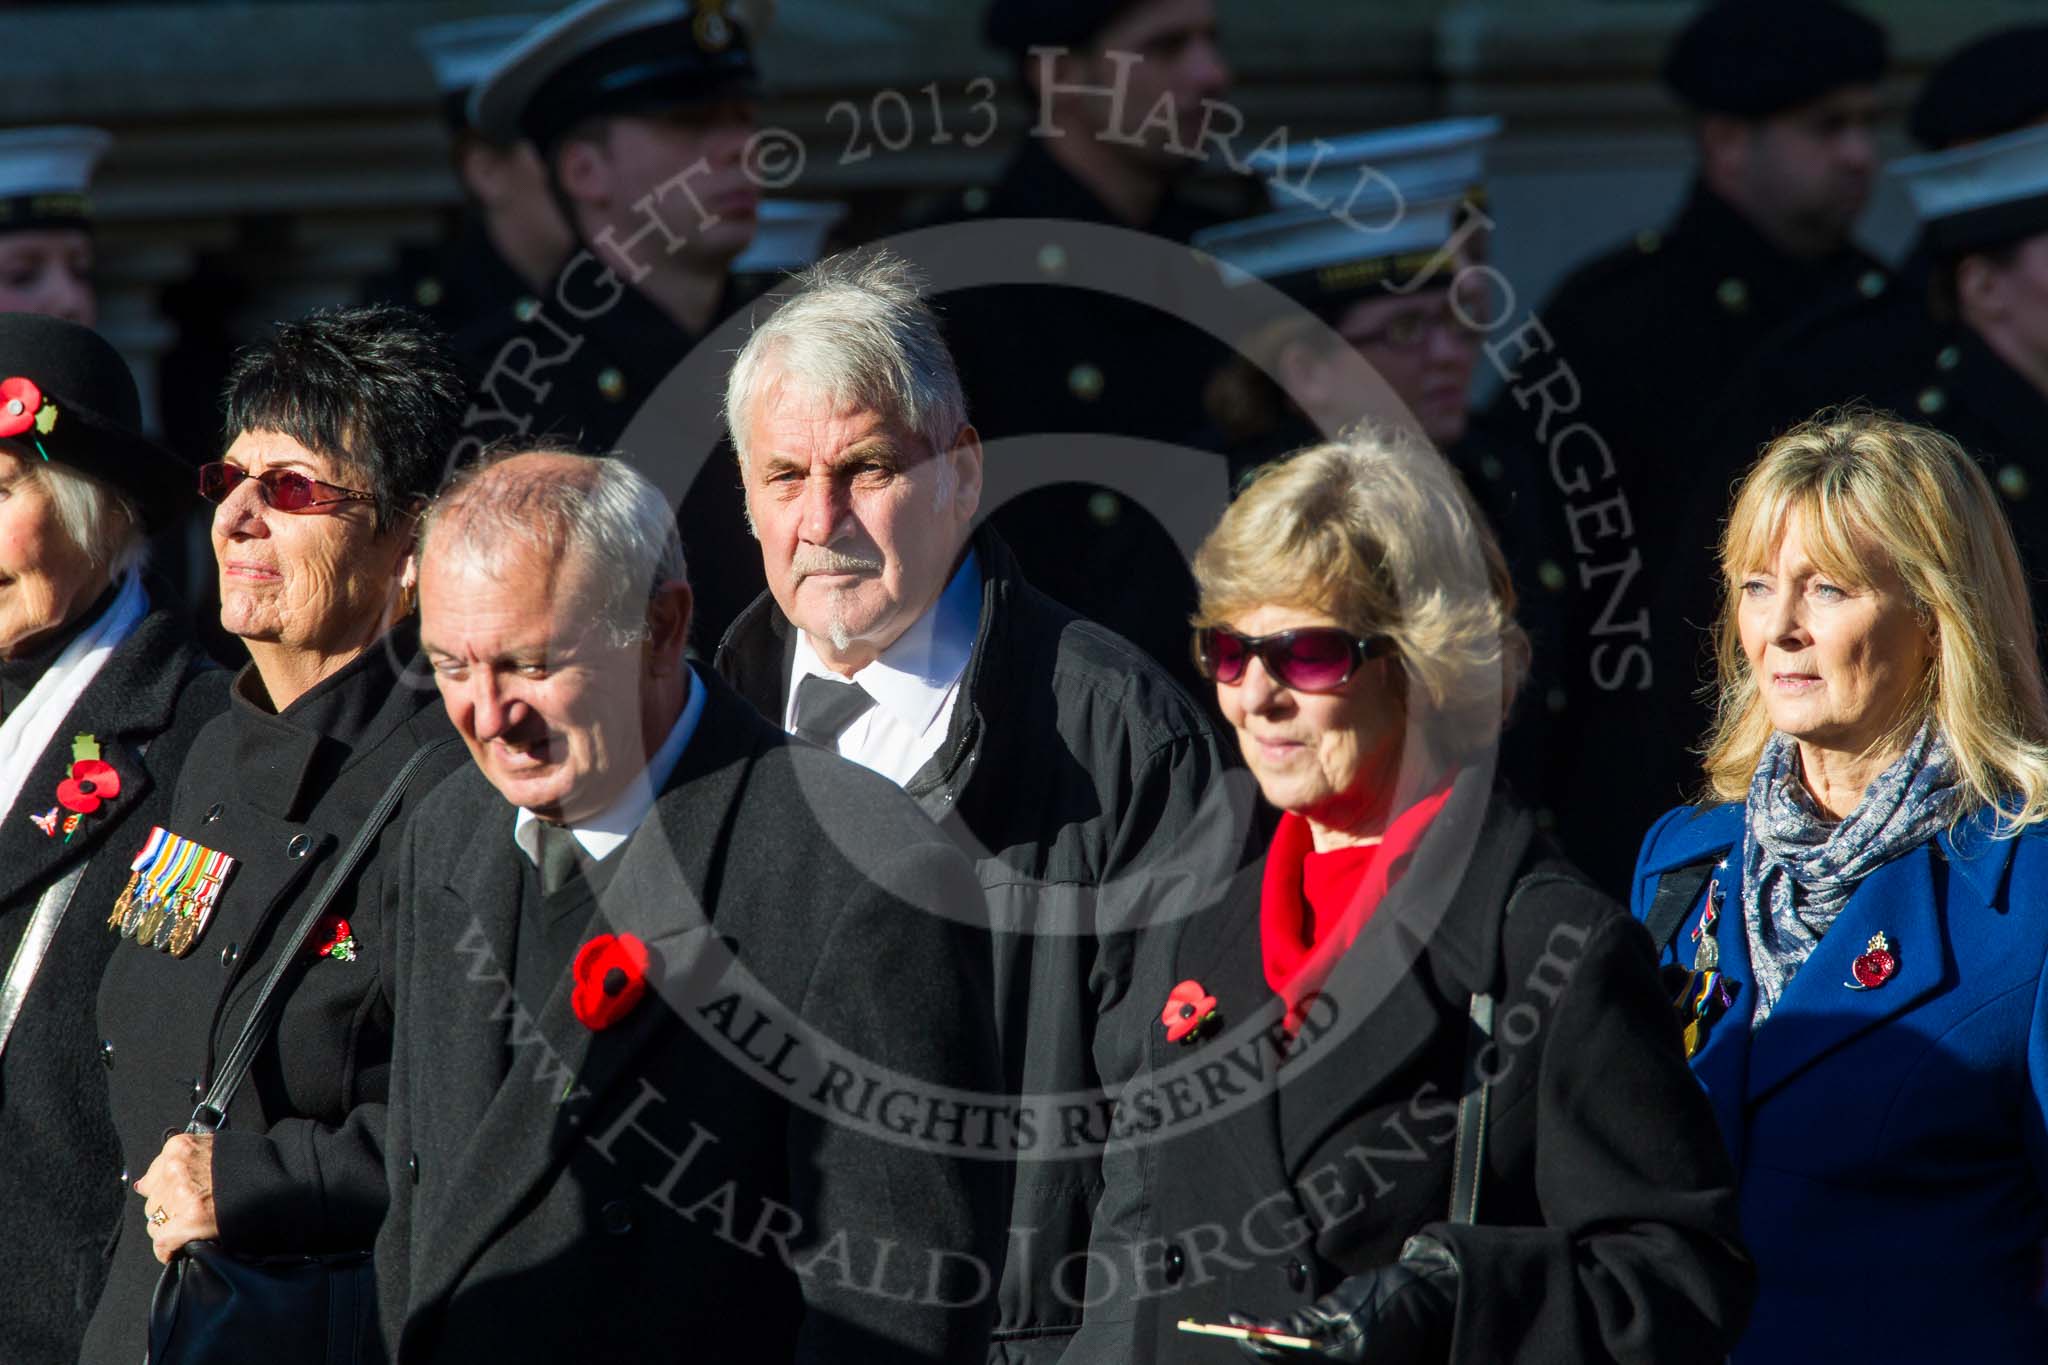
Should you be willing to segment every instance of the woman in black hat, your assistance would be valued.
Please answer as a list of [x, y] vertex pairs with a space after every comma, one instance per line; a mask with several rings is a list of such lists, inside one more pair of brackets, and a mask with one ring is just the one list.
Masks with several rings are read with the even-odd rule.
[[107, 1109], [107, 1080], [92, 1004], [112, 942], [92, 921], [128, 879], [130, 856], [167, 809], [175, 773], [203, 723], [224, 705], [226, 675], [211, 669], [180, 618], [153, 607], [137, 573], [147, 531], [189, 496], [191, 470], [140, 434], [137, 388], [120, 357], [103, 339], [72, 321], [21, 313], [0, 315], [0, 974], [0, 1223], [19, 1232], [0, 1239], [0, 1358], [12, 1362], [74, 1361], [106, 1268], [106, 1247], [127, 1179]]
[[[210, 532], [219, 570], [222, 627], [243, 639], [252, 660], [232, 681], [228, 709], [202, 732], [159, 832], [137, 852], [131, 880], [85, 906], [92, 931], [116, 945], [99, 990], [100, 1037], [106, 1040], [112, 1113], [131, 1193], [118, 1219], [108, 1283], [88, 1329], [82, 1359], [130, 1365], [143, 1357], [153, 1292], [165, 1263], [189, 1243], [209, 1239], [225, 1254], [249, 1256], [367, 1250], [387, 1203], [379, 1139], [392, 1033], [375, 891], [398, 824], [462, 755], [454, 744], [417, 772], [390, 822], [370, 816], [415, 752], [453, 734], [418, 652], [411, 555], [417, 519], [461, 431], [464, 386], [450, 354], [416, 316], [388, 307], [313, 313], [240, 357], [225, 393], [227, 449], [199, 471], [198, 488], [215, 506]], [[282, 959], [282, 1014], [212, 1134], [182, 1132], [233, 1048], [262, 986]], [[378, 831], [311, 931], [297, 930], [361, 830]]]

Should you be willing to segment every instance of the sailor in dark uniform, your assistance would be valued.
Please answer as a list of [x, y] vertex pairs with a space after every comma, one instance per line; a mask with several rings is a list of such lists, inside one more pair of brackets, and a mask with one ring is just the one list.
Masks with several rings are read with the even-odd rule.
[[522, 138], [503, 143], [481, 135], [469, 124], [467, 108], [472, 91], [513, 44], [535, 25], [532, 13], [465, 20], [423, 28], [415, 37], [434, 74], [440, 97], [439, 107], [453, 143], [452, 162], [466, 200], [459, 225], [447, 241], [401, 246], [395, 268], [364, 283], [364, 301], [393, 303], [420, 311], [450, 336], [507, 308], [533, 308], [535, 296], [570, 253], [572, 244], [535, 149]]
[[[1565, 567], [1572, 583], [1558, 745], [1572, 760], [1557, 765], [1548, 801], [1560, 821], [1556, 833], [1573, 860], [1610, 893], [1623, 894], [1644, 832], [1629, 812], [1665, 809], [1684, 798], [1685, 746], [1698, 740], [1665, 730], [1665, 698], [1696, 687], [1694, 669], [1657, 667], [1661, 647], [1692, 638], [1689, 629], [1652, 612], [1660, 578], [1675, 546], [1676, 501], [1695, 429], [1740, 365], [1781, 326], [1829, 302], [1890, 289], [1887, 271], [1849, 239], [1878, 174], [1875, 86], [1887, 62], [1884, 33], [1867, 19], [1832, 0], [1724, 0], [1704, 8], [1676, 39], [1662, 67], [1667, 85], [1695, 112], [1699, 168], [1685, 205], [1674, 222], [1576, 270], [1528, 323], [1493, 338], [1499, 359], [1514, 366], [1488, 416], [1496, 430], [1517, 432], [1539, 461], [1558, 460], [1559, 520], [1574, 544]], [[1628, 748], [1627, 764], [1600, 761], [1618, 742]]]
[[95, 167], [113, 141], [109, 134], [94, 128], [48, 126], [0, 131], [0, 312], [25, 312], [58, 317], [89, 327], [97, 318], [89, 187]]
[[1517, 591], [1517, 618], [1532, 639], [1532, 675], [1502, 740], [1499, 764], [1513, 785], [1536, 802], [1546, 782], [1565, 617], [1566, 557], [1542, 465], [1480, 426], [1469, 409], [1471, 385], [1492, 303], [1479, 264], [1485, 252], [1484, 151], [1501, 122], [1487, 118], [1433, 122], [1318, 143], [1320, 172], [1347, 180], [1356, 166], [1371, 166], [1382, 202], [1362, 199], [1350, 206], [1352, 218], [1391, 226], [1367, 234], [1315, 207], [1284, 209], [1200, 233], [1193, 243], [1225, 265], [1226, 280], [1263, 279], [1290, 301], [1244, 337], [1239, 354], [1209, 387], [1210, 411], [1230, 457], [1234, 486], [1272, 459], [1324, 440], [1362, 419], [1418, 428], [1452, 462], [1495, 530]]
[[[1155, 307], [1068, 284], [1083, 248], [1061, 224], [1120, 228], [1181, 244], [1223, 217], [1180, 194], [1181, 182], [1202, 165], [1194, 154], [1205, 101], [1222, 97], [1231, 78], [1217, 45], [1212, 0], [995, 0], [986, 13], [985, 36], [1016, 63], [1030, 107], [1030, 128], [994, 186], [968, 189], [938, 221], [1041, 220], [1034, 250], [1041, 283], [958, 290], [937, 300], [994, 476], [1003, 474], [1004, 438], [1097, 433], [1187, 445], [1202, 427], [1201, 389], [1228, 353], [1213, 337]], [[1035, 586], [1143, 647], [1187, 685], [1198, 684], [1187, 651], [1186, 622], [1194, 604], [1193, 586], [1173, 539], [1151, 511], [1107, 481], [1041, 486], [1003, 503], [990, 518]], [[1176, 128], [1133, 129], [1167, 99]], [[1032, 47], [1066, 49], [1062, 56], [1033, 56]], [[1133, 458], [1104, 445], [1102, 459]]]
[[[1850, 232], [1869, 198], [1878, 168], [1875, 88], [1886, 63], [1885, 35], [1874, 23], [1832, 0], [1723, 0], [1707, 7], [1676, 39], [1662, 67], [1667, 86], [1695, 113], [1699, 168], [1687, 201], [1675, 221], [1575, 270], [1538, 313], [1552, 351], [1510, 376], [1497, 403], [1499, 415], [1544, 441], [1564, 420], [1589, 423], [1614, 456], [1616, 491], [1627, 494], [1636, 526], [1657, 525], [1675, 437], [1687, 435], [1745, 358], [1783, 324], [1832, 298], [1846, 298], [1888, 287], [1883, 266], [1851, 242]], [[1558, 362], [1568, 365], [1581, 398], [1568, 417], [1546, 421], [1552, 406], [1567, 407], [1567, 386], [1533, 387]], [[1654, 572], [1654, 546], [1643, 545], [1647, 569]]]
[[[471, 120], [485, 135], [533, 142], [580, 245], [530, 310], [508, 310], [458, 336], [455, 345], [478, 379], [460, 460], [496, 439], [551, 436], [594, 452], [618, 449], [648, 399], [709, 333], [759, 292], [730, 269], [755, 236], [761, 193], [742, 161], [755, 127], [756, 70], [747, 23], [722, 0], [586, 0], [543, 22], [514, 47], [472, 97]], [[680, 503], [678, 518], [692, 563], [701, 567], [692, 635], [706, 652], [740, 610], [763, 590], [759, 553], [747, 534], [735, 460], [719, 442], [722, 364], [623, 451]]]

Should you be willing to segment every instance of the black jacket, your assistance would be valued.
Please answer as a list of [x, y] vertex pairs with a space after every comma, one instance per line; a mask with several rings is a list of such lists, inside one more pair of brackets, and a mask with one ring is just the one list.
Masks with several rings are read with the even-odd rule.
[[[1229, 357], [1229, 348], [1179, 312], [1163, 268], [1124, 282], [1156, 299], [1145, 304], [1077, 284], [1086, 249], [1072, 225], [1130, 231], [1107, 204], [1049, 154], [1043, 138], [1025, 137], [993, 187], [972, 190], [930, 226], [1032, 219], [1020, 243], [1033, 282], [956, 288], [936, 299], [967, 397], [969, 415], [987, 447], [987, 512], [1036, 588], [1144, 649], [1186, 688], [1198, 685], [1185, 647], [1185, 623], [1195, 603], [1194, 584], [1166, 509], [1201, 483], [1214, 490], [1211, 523], [1225, 504], [1224, 460], [1192, 449], [1206, 421], [1201, 399], [1209, 378]], [[1178, 246], [1223, 217], [1184, 196], [1170, 193], [1139, 232], [1159, 240], [1161, 257], [1185, 258]], [[935, 278], [960, 277], [944, 234], [910, 241]], [[1032, 483], [1050, 455], [1085, 452], [1085, 471], [1046, 487]], [[1007, 277], [1008, 263], [975, 260], [988, 279]], [[1104, 438], [1139, 438], [1180, 448], [1145, 450]], [[1021, 474], [1026, 492], [1005, 495]], [[1035, 447], [1019, 441], [1035, 437], [1052, 441]]]
[[[984, 582], [979, 627], [945, 744], [906, 790], [972, 856], [994, 933], [995, 1005], [1008, 1093], [1024, 1098], [1026, 1117], [1004, 1139], [1017, 1157], [1009, 1257], [992, 1360], [1054, 1359], [1081, 1319], [1080, 1261], [1070, 1260], [1056, 1283], [1056, 1266], [1083, 1251], [1102, 1185], [1098, 1139], [1062, 1124], [1061, 1114], [1101, 1093], [1102, 1078], [1126, 1069], [1097, 1023], [1124, 1000], [1134, 945], [1148, 922], [1183, 912], [1189, 896], [1229, 871], [1249, 796], [1241, 771], [1227, 782], [1225, 761], [1209, 724], [1180, 690], [1131, 645], [1070, 612], [1028, 586], [1000, 539], [985, 528], [973, 541]], [[796, 637], [788, 620], [765, 594], [734, 626], [719, 650], [718, 669], [763, 714], [781, 717]]]
[[[1753, 1269], [1739, 1245], [1733, 1171], [1703, 1094], [1690, 1077], [1645, 933], [1555, 854], [1516, 801], [1463, 780], [1402, 876], [1326, 983], [1292, 1046], [1277, 1041], [1278, 1001], [1263, 976], [1259, 922], [1262, 858], [1141, 971], [1126, 1022], [1143, 1029], [1146, 1063], [1118, 1098], [1109, 1163], [1120, 1216], [1097, 1224], [1096, 1295], [1074, 1362], [1233, 1361], [1235, 1346], [1177, 1332], [1180, 1318], [1222, 1322], [1231, 1311], [1277, 1317], [1307, 1304], [1348, 1275], [1394, 1262], [1408, 1236], [1425, 1230], [1453, 1248], [1462, 1270], [1452, 1360], [1459, 1364], [1721, 1361], [1740, 1332], [1753, 1294]], [[1478, 1222], [1448, 1222], [1453, 1148], [1472, 1048], [1470, 999], [1482, 990], [1496, 998], [1492, 1044], [1477, 1064], [1492, 1079]], [[1175, 984], [1190, 979], [1215, 998], [1219, 1017], [1190, 1044], [1169, 1043], [1159, 1014]]]
[[[254, 669], [239, 675], [228, 711], [200, 731], [164, 827], [237, 859], [210, 922], [182, 959], [126, 940], [116, 944], [97, 997], [115, 1127], [130, 1180], [142, 1176], [170, 1133], [181, 1131], [281, 950], [304, 958], [273, 1041], [252, 1067], [214, 1143], [212, 1176], [222, 1247], [250, 1253], [360, 1249], [369, 1246], [386, 1205], [380, 1133], [390, 1058], [390, 1016], [382, 1004], [377, 897], [370, 895], [403, 821], [436, 779], [463, 759], [458, 747], [417, 776], [408, 796], [334, 904], [334, 917], [348, 920], [359, 950], [353, 962], [320, 955], [315, 944], [281, 944], [277, 938], [408, 758], [421, 746], [452, 734], [431, 679], [417, 661], [417, 628], [408, 622], [277, 715], [247, 700]], [[118, 1239], [108, 1283], [88, 1331], [84, 1360], [129, 1365], [143, 1354], [149, 1298], [159, 1275], [137, 1198], [129, 1191], [113, 1228]], [[79, 908], [103, 936], [111, 897]]]
[[748, 531], [736, 458], [726, 437], [722, 403], [726, 372], [743, 337], [707, 346], [722, 326], [758, 299], [765, 281], [756, 276], [730, 276], [707, 333], [694, 336], [644, 295], [604, 269], [589, 250], [578, 250], [537, 298], [508, 303], [455, 336], [455, 349], [470, 372], [473, 389], [457, 459], [465, 460], [493, 442], [554, 437], [586, 452], [618, 452], [670, 495], [689, 564], [717, 566], [717, 571], [696, 576], [692, 641], [705, 652], [762, 586], [759, 550]]
[[[83, 862], [86, 866], [24, 1002], [0, 1069], [0, 1217], [21, 1235], [0, 1239], [0, 1274], [9, 1290], [0, 1300], [0, 1359], [30, 1365], [73, 1363], [105, 1276], [115, 1217], [131, 1212], [121, 1152], [107, 1108], [107, 1084], [93, 1002], [113, 941], [103, 928], [104, 912], [127, 882], [130, 857], [169, 807], [175, 777], [199, 730], [225, 705], [228, 675], [210, 665], [179, 618], [160, 610], [146, 617], [112, 653], [56, 731], [0, 829], [0, 971], [12, 958], [42, 892]], [[92, 734], [121, 779], [120, 795], [84, 820], [69, 841], [44, 835], [29, 819], [55, 803], [55, 786], [69, 774], [75, 735]]]
[[[511, 986], [521, 901], [534, 879], [512, 838], [515, 810], [472, 768], [436, 790], [414, 824], [392, 883], [398, 1036], [388, 1129], [393, 1208], [376, 1246], [385, 1333], [397, 1361], [979, 1361], [991, 1317], [992, 1266], [1001, 1255], [1001, 1166], [876, 1138], [876, 1129], [922, 1113], [927, 1085], [985, 1095], [997, 1083], [985, 961], [973, 929], [951, 914], [975, 895], [965, 862], [889, 783], [787, 738], [713, 679], [704, 711], [675, 771], [629, 842], [613, 855], [588, 933], [634, 933], [652, 954], [649, 992], [617, 1023], [595, 1032], [573, 1014], [568, 971], [545, 993]], [[913, 1101], [876, 1100], [868, 1080], [834, 1082], [828, 1055], [859, 1072], [892, 1069]]]

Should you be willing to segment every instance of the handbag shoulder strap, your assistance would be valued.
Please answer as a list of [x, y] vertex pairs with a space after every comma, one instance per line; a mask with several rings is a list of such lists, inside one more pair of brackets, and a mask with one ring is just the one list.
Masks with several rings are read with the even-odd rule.
[[220, 1126], [231, 1101], [254, 1058], [272, 1035], [286, 1002], [278, 987], [295, 962], [298, 947], [310, 937], [328, 908], [357, 869], [368, 848], [391, 817], [413, 777], [430, 760], [459, 741], [445, 737], [416, 751], [394, 777], [297, 921], [281, 940], [281, 949], [232, 1048], [226, 1056], [202, 1102], [195, 1108], [186, 1132], [211, 1133]]

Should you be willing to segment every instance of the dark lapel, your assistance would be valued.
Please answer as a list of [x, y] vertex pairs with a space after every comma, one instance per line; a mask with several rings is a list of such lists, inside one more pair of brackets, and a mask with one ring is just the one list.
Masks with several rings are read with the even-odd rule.
[[[567, 979], [555, 983], [544, 1002], [521, 1003], [534, 1012], [535, 1042], [514, 1049], [513, 1061], [480, 1118], [450, 1187], [440, 1226], [427, 1232], [433, 1251], [421, 1255], [428, 1277], [415, 1287], [415, 1313], [448, 1291], [565, 1156], [582, 1132], [585, 1116], [599, 1111], [646, 1047], [675, 1018], [666, 1000], [689, 998], [686, 982], [702, 967], [716, 900], [716, 881], [735, 806], [766, 726], [736, 694], [699, 668], [708, 692], [705, 709], [684, 754], [649, 816], [616, 857], [623, 859], [600, 900], [599, 911], [617, 932], [636, 934], [648, 943], [658, 976], [635, 1011], [609, 1029], [595, 1033], [575, 1018]], [[518, 872], [508, 813], [497, 861], [512, 869], [505, 905], [518, 906]], [[500, 909], [501, 969], [509, 973], [512, 917]], [[502, 1048], [508, 1022], [492, 1021]]]
[[[137, 807], [154, 786], [140, 746], [166, 728], [196, 653], [168, 613], [150, 613], [112, 654], [61, 723], [30, 772], [0, 831], [0, 904], [10, 903], [26, 890], [48, 884], [73, 863], [97, 852], [108, 832]], [[69, 776], [76, 735], [95, 735], [104, 760], [113, 765], [120, 778], [120, 795], [84, 817], [70, 839], [46, 836], [30, 819], [56, 805], [56, 786]], [[134, 830], [134, 842], [138, 849], [148, 830]], [[124, 847], [113, 852], [129, 858], [137, 849]]]
[[[1324, 988], [1337, 1010], [1330, 1032], [1302, 1074], [1291, 1073], [1281, 1095], [1281, 1132], [1288, 1171], [1297, 1172], [1326, 1135], [1349, 1116], [1384, 1102], [1383, 1090], [1454, 1020], [1462, 1027], [1471, 993], [1498, 990], [1502, 910], [1535, 832], [1532, 818], [1508, 797], [1489, 791], [1483, 772], [1465, 772], [1392, 892]], [[1434, 964], [1459, 999], [1446, 1000], [1427, 985]]]
[[[1755, 1103], [1841, 1047], [1933, 994], [1951, 973], [1949, 945], [1934, 886], [1934, 845], [1925, 843], [1869, 874], [1789, 985], [1769, 1018], [1754, 1032], [1748, 1075], [1748, 1099]], [[1879, 931], [1885, 934], [1898, 961], [1896, 976], [1872, 989], [1853, 989], [1852, 965]]]

